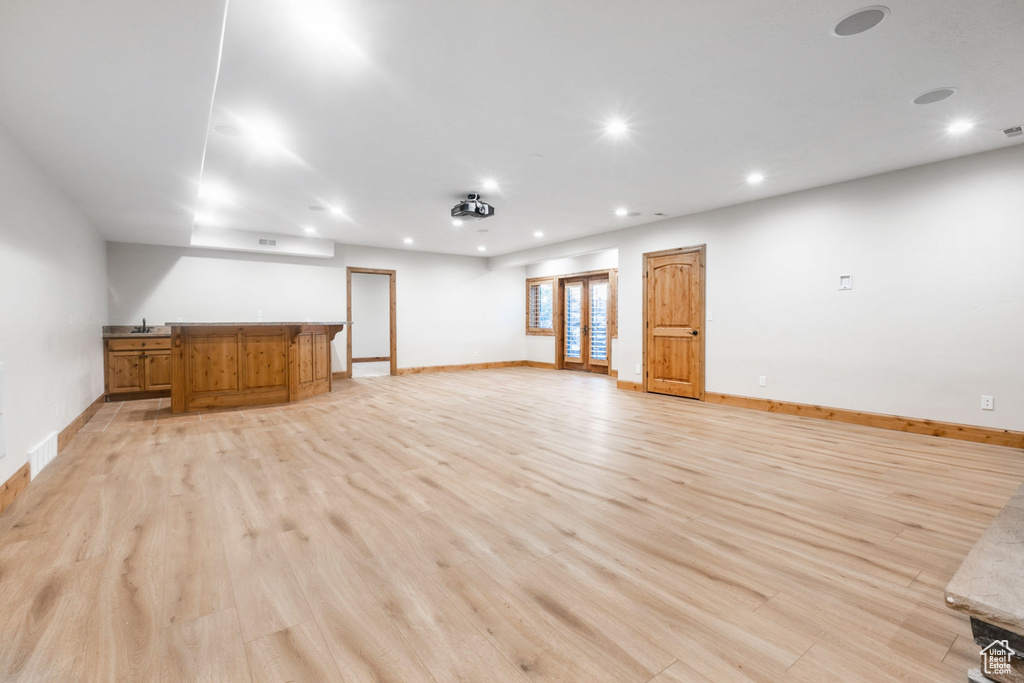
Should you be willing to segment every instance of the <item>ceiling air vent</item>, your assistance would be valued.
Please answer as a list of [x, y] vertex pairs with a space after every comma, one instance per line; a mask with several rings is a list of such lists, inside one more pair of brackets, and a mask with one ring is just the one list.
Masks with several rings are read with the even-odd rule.
[[1024, 135], [1024, 131], [1020, 125], [1015, 127], [1011, 127], [1003, 130], [1004, 134], [1009, 138], [1018, 137]]
[[273, 239], [268, 239], [261, 238], [258, 243], [262, 246], [272, 246], [270, 247], [276, 246], [277, 242]]

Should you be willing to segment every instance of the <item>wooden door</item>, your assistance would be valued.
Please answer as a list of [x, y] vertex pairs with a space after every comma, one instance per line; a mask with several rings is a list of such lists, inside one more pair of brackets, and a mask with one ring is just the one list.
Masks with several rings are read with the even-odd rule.
[[567, 369], [580, 370], [607, 374], [609, 367], [609, 331], [608, 322], [610, 289], [608, 276], [566, 279], [562, 298], [563, 324], [563, 367]]
[[567, 280], [564, 284], [563, 304], [564, 318], [564, 345], [563, 352], [565, 369], [586, 370], [588, 363], [588, 346], [585, 342], [586, 331], [584, 325], [586, 306], [585, 300], [587, 292], [584, 278], [575, 280]]
[[587, 279], [587, 325], [588, 369], [592, 372], [607, 374], [609, 369], [610, 345], [608, 319], [610, 294], [609, 279], [605, 277], [592, 277]]
[[703, 399], [704, 390], [703, 373], [704, 346], [703, 342], [704, 298], [704, 246], [698, 248], [645, 255], [645, 387], [647, 391], [689, 398]]

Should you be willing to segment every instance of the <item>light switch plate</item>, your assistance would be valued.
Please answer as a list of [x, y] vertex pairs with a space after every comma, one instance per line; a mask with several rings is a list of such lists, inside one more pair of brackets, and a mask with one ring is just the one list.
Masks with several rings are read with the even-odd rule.
[[839, 280], [839, 290], [852, 290], [852, 275], [848, 274], [844, 275], [840, 275]]

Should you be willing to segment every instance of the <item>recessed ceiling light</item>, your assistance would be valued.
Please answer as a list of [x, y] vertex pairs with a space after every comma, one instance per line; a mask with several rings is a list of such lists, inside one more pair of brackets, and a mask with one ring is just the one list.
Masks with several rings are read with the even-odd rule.
[[326, 210], [324, 206], [318, 205], [309, 205], [307, 208], [311, 211], [317, 212], [321, 212]]
[[625, 208], [621, 207], [615, 210], [615, 215], [619, 217], [623, 217], [627, 216], [628, 212], [629, 211]]
[[958, 90], [953, 87], [945, 87], [931, 90], [921, 94], [913, 99], [913, 103], [919, 105], [925, 105], [935, 103], [947, 99], [955, 94]]
[[889, 8], [880, 5], [861, 8], [848, 15], [837, 23], [833, 30], [833, 34], [839, 37], [847, 37], [860, 34], [873, 28], [882, 22], [889, 15]]
[[199, 198], [202, 203], [207, 206], [217, 206], [229, 203], [233, 200], [233, 196], [230, 190], [226, 186], [219, 182], [213, 181], [205, 181], [200, 185], [199, 192]]
[[486, 247], [481, 245], [482, 246], [478, 246], [478, 251], [480, 251], [482, 252], [486, 250]]
[[413, 243], [413, 239], [411, 238], [405, 238], [404, 241], [405, 244], [411, 244]]
[[332, 206], [329, 210], [332, 216], [339, 217], [345, 216], [343, 209], [337, 206]]
[[456, 227], [459, 227], [463, 225], [463, 221], [457, 218], [452, 220], [452, 225]]
[[765, 177], [763, 173], [755, 172], [748, 175], [746, 179], [747, 183], [755, 185], [760, 183], [764, 181]]
[[245, 136], [247, 144], [256, 152], [260, 154], [278, 154], [286, 151], [283, 142], [284, 137], [281, 127], [275, 122], [265, 117], [257, 116], [240, 121], [242, 131]]
[[967, 120], [960, 120], [953, 123], [947, 127], [947, 132], [955, 135], [964, 133], [970, 130], [974, 127], [974, 123]]
[[491, 190], [495, 190], [498, 186], [497, 182], [493, 179], [485, 179], [482, 184], [484, 189]]
[[316, 228], [312, 226], [306, 226], [305, 225], [304, 230], [307, 234], [312, 234], [316, 233]]
[[628, 127], [625, 121], [621, 119], [612, 119], [606, 126], [606, 133], [613, 137], [620, 137], [624, 135], [628, 132]]
[[214, 131], [220, 134], [231, 137], [239, 137], [242, 133], [241, 129], [237, 126], [229, 124], [220, 124], [212, 126]]
[[544, 236], [544, 233], [541, 231], [535, 231], [533, 234], [535, 238], [540, 238]]
[[214, 215], [206, 212], [196, 212], [194, 219], [194, 225], [211, 226], [216, 226], [222, 223], [221, 219]]

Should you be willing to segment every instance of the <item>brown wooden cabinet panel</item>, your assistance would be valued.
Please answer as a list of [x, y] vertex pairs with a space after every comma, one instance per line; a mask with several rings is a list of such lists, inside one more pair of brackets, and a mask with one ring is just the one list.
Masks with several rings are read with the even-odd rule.
[[298, 359], [298, 382], [300, 385], [312, 382], [314, 378], [313, 367], [313, 351], [312, 334], [307, 332], [297, 335], [296, 339]]
[[244, 383], [245, 388], [278, 387], [287, 386], [287, 337], [283, 334], [276, 335], [246, 335], [243, 342], [245, 358]]
[[298, 400], [330, 391], [332, 384], [330, 345], [333, 338], [347, 323], [291, 323], [269, 324], [196, 323], [171, 326], [171, 409], [176, 413], [207, 409], [278, 403]]
[[108, 356], [108, 393], [117, 393], [138, 392], [144, 390], [143, 372], [141, 352], [137, 351], [109, 351]]
[[315, 381], [322, 381], [330, 379], [330, 359], [328, 354], [330, 353], [330, 343], [327, 334], [321, 333], [317, 333], [313, 335], [313, 376]]
[[213, 335], [209, 336], [193, 336], [190, 341], [190, 357], [191, 393], [196, 394], [214, 392], [235, 391], [239, 389], [238, 353], [239, 347], [237, 335]]
[[169, 348], [166, 350], [152, 350], [144, 352], [145, 375], [144, 377], [145, 391], [171, 389], [171, 353]]

